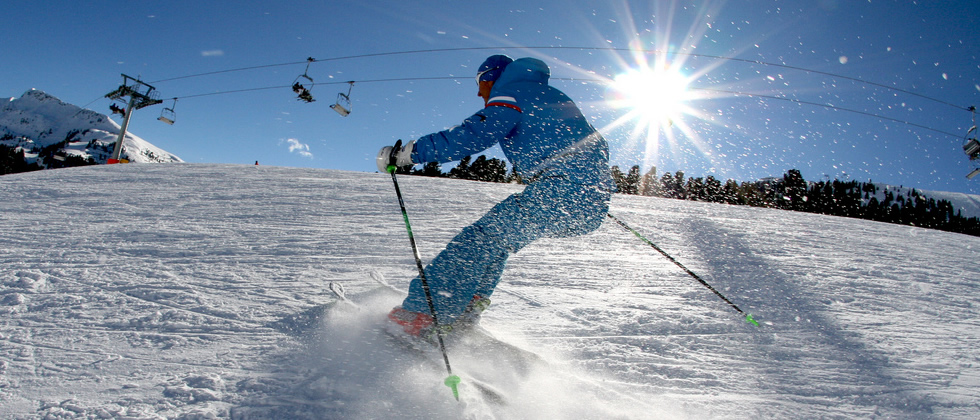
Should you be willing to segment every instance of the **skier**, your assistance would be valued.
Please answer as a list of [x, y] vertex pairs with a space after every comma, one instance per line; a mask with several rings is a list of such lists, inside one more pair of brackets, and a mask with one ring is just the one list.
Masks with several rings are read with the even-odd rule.
[[310, 91], [301, 84], [296, 81], [292, 87], [293, 91], [298, 94], [298, 99], [309, 103], [314, 101]]
[[[452, 328], [477, 322], [501, 276], [508, 257], [539, 238], [559, 238], [586, 234], [598, 228], [606, 214], [613, 185], [608, 162], [608, 147], [604, 138], [594, 129], [571, 99], [559, 90], [548, 85], [551, 71], [543, 61], [532, 58], [513, 59], [504, 55], [493, 55], [486, 59], [477, 72], [478, 96], [484, 100], [485, 107], [455, 127], [421, 137], [398, 148], [388, 146], [381, 149], [377, 159], [378, 168], [384, 173], [392, 158], [399, 167], [422, 163], [455, 161], [499, 144], [515, 171], [527, 186], [496, 205], [474, 224], [463, 229], [427, 267], [425, 273], [440, 326]], [[434, 338], [434, 323], [419, 277], [410, 283], [408, 297], [389, 313], [387, 330], [432, 342]]]

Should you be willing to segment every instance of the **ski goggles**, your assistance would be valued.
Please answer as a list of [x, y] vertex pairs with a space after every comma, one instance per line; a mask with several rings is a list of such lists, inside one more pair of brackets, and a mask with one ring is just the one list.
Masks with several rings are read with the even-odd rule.
[[493, 67], [486, 70], [478, 72], [476, 76], [476, 80], [477, 84], [485, 80], [481, 80], [482, 77], [489, 72], [500, 69], [500, 67]]

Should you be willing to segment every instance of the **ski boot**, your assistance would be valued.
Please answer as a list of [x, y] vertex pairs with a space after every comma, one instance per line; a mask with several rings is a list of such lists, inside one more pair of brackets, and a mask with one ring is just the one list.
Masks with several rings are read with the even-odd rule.
[[438, 333], [441, 331], [443, 335], [449, 334], [453, 330], [453, 325], [444, 325], [436, 327], [433, 317], [428, 314], [409, 311], [404, 309], [400, 306], [396, 306], [388, 315], [388, 321], [385, 326], [386, 332], [390, 335], [409, 344], [413, 347], [424, 350], [431, 349], [438, 344]]
[[394, 336], [408, 338], [415, 340], [430, 341], [429, 337], [434, 333], [434, 321], [432, 316], [428, 314], [414, 312], [403, 309], [401, 306], [395, 306], [388, 315], [388, 322], [385, 329]]
[[454, 324], [454, 327], [463, 329], [470, 328], [479, 324], [482, 312], [489, 306], [491, 302], [489, 298], [482, 297], [478, 295], [474, 295], [462, 314], [457, 318]]

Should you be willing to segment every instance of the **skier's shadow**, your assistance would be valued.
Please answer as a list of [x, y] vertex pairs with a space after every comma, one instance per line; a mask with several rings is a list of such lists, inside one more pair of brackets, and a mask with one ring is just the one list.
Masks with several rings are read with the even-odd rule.
[[840, 324], [815, 303], [816, 296], [773, 266], [768, 260], [756, 254], [742, 239], [742, 233], [729, 231], [705, 218], [690, 218], [685, 221], [688, 242], [696, 248], [706, 273], [711, 273], [706, 280], [763, 323], [760, 331], [771, 334], [756, 335], [758, 350], [753, 352], [765, 356], [756, 363], [761, 375], [759, 386], [768, 387], [775, 393], [786, 393], [789, 389], [794, 395], [824, 397], [827, 391], [815, 386], [810, 379], [813, 373], [806, 366], [831, 364], [840, 366], [838, 370], [840, 392], [854, 393], [842, 398], [864, 400], [862, 404], [871, 407], [886, 407], [904, 414], [930, 413], [936, 402], [929, 397], [902, 391], [881, 394], [882, 390], [905, 389], [904, 382], [889, 373], [888, 357], [865, 345], [858, 334], [845, 331], [846, 326]]

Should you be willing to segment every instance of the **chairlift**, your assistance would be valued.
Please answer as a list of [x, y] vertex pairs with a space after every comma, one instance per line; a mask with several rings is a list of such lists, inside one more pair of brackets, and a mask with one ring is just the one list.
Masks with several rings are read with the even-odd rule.
[[[964, 151], [968, 156], [971, 161], [976, 161], [980, 156], [980, 141], [978, 141], [976, 134], [977, 130], [977, 126], [973, 126], [968, 130], [963, 147]], [[980, 175], [980, 167], [975, 167], [970, 173], [966, 175], [967, 179], [972, 179], [978, 175]], [[972, 133], [973, 137], [969, 137]]]
[[158, 120], [163, 122], [169, 125], [173, 125], [176, 119], [175, 109], [177, 98], [173, 98], [173, 105], [168, 108], [164, 108], [161, 114], [158, 118]]
[[[967, 109], [972, 112], [974, 125], [970, 128], [968, 130], [964, 138], [963, 150], [972, 162], [980, 159], [980, 142], [977, 137], [978, 129], [976, 123], [976, 109], [973, 105]], [[980, 167], [977, 166], [966, 176], [968, 180], [980, 175]]]
[[[312, 57], [308, 57], [306, 69], [305, 69], [303, 74], [297, 77], [292, 85], [292, 91], [298, 95], [297, 99], [310, 103], [315, 101], [311, 93], [311, 91], [315, 83], [313, 79], [308, 74], [309, 65], [316, 60]], [[306, 79], [309, 83], [309, 88], [305, 87], [301, 82], [301, 79]]]
[[109, 107], [113, 115], [114, 114], [125, 115], [125, 110], [114, 103], [112, 103]]
[[352, 104], [350, 99], [350, 95], [352, 88], [354, 84], [354, 81], [348, 81], [349, 89], [347, 94], [341, 93], [343, 92], [338, 93], [337, 99], [335, 104], [330, 105], [330, 108], [334, 109], [337, 113], [343, 117], [349, 116], [352, 108]]
[[[974, 126], [969, 129], [963, 145], [964, 153], [969, 156], [970, 160], [975, 160], [980, 158], [980, 142], [975, 134], [978, 127]], [[971, 133], [974, 133], [973, 137], [969, 137]]]

